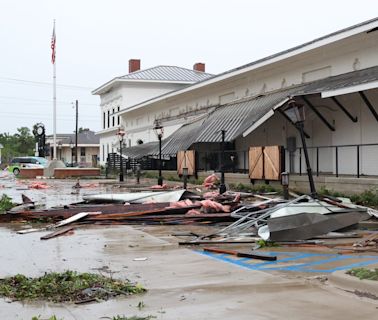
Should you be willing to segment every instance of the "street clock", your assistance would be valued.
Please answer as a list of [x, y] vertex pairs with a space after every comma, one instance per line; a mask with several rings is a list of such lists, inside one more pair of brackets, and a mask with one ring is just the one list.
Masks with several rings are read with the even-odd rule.
[[40, 136], [44, 135], [45, 131], [45, 129], [43, 125], [39, 124], [38, 126], [37, 124], [36, 132], [38, 136]]

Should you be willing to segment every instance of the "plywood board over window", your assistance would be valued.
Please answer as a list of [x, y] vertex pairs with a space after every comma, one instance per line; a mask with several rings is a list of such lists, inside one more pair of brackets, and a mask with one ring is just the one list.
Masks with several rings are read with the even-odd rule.
[[268, 146], [264, 148], [264, 173], [265, 177], [263, 177], [267, 180], [280, 180], [281, 172], [282, 171], [281, 164], [281, 147], [279, 146]]
[[253, 180], [256, 180], [263, 179], [264, 175], [263, 162], [263, 147], [250, 147], [249, 152], [249, 178]]
[[284, 170], [282, 160], [283, 160], [282, 153], [282, 146], [266, 146], [264, 147], [250, 147], [249, 152], [249, 178], [252, 180], [281, 180], [281, 172]]
[[188, 168], [188, 175], [191, 176], [195, 175], [196, 171], [195, 164], [195, 151], [193, 150], [189, 150], [185, 151], [179, 151], [177, 154], [177, 169], [178, 175], [182, 175], [183, 173], [183, 168]]

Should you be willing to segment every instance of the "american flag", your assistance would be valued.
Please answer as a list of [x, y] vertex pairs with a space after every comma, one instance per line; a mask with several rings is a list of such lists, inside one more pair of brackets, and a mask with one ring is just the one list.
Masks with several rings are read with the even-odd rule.
[[55, 64], [56, 47], [56, 43], [55, 26], [55, 22], [54, 25], [51, 41], [51, 47], [52, 51], [51, 58], [52, 64]]

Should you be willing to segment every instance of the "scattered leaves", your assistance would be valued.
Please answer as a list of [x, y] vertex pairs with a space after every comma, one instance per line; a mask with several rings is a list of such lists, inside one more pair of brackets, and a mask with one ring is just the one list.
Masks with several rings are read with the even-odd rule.
[[361, 280], [367, 279], [365, 280], [373, 280], [378, 281], [378, 268], [376, 268], [373, 270], [365, 268], [354, 268], [352, 269], [347, 271], [346, 273], [353, 276], [357, 277]]
[[12, 202], [10, 197], [5, 194], [4, 193], [0, 199], [0, 213], [11, 209], [15, 205]]
[[264, 239], [259, 239], [259, 241], [258, 239], [256, 243], [260, 248], [271, 247], [277, 247], [280, 246], [276, 243], [272, 241], [262, 240]]
[[129, 295], [142, 293], [147, 291], [139, 285], [135, 285], [129, 282], [110, 278], [102, 275], [89, 273], [78, 273], [74, 271], [66, 271], [62, 273], [46, 273], [44, 276], [36, 278], [30, 278], [20, 274], [2, 279], [0, 279], [0, 296], [2, 296], [17, 300], [44, 300], [56, 302], [74, 302], [106, 300], [111, 297], [119, 295]]

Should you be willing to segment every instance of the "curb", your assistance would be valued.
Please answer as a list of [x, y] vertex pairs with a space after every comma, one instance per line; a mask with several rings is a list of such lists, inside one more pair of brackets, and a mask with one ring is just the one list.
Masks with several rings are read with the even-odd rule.
[[352, 291], [358, 290], [358, 291], [370, 293], [378, 297], [378, 281], [370, 280], [360, 280], [359, 278], [346, 274], [345, 271], [336, 271], [331, 274], [328, 279], [331, 284], [337, 287], [341, 288], [345, 290]]

